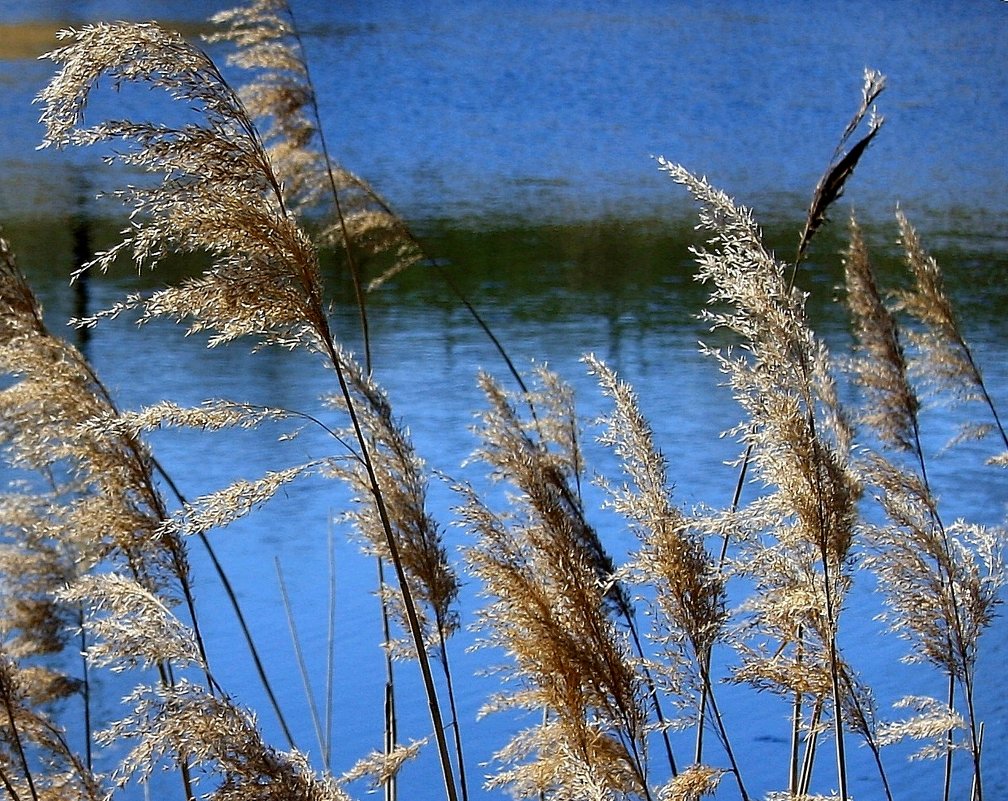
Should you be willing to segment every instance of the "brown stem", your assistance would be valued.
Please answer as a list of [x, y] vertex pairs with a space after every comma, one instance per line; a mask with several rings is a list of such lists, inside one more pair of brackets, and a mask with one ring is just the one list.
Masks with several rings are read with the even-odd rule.
[[435, 684], [415, 602], [401, 558], [381, 489], [363, 430], [356, 411], [340, 358], [336, 351], [324, 316], [317, 309], [318, 327], [326, 353], [336, 373], [342, 396], [360, 449], [372, 496], [385, 536], [390, 560], [395, 570], [398, 585], [403, 598], [404, 611], [417, 656], [443, 775], [447, 801], [458, 801], [457, 792]]

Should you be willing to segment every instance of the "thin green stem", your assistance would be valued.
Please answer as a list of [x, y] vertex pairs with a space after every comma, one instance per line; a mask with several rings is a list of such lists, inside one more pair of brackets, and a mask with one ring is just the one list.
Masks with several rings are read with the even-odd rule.
[[274, 559], [278, 584], [285, 613], [306, 698], [309, 707], [324, 768], [329, 769], [326, 746], [326, 739], [323, 734], [322, 726], [316, 700], [311, 685], [310, 678], [296, 625], [279, 558]]

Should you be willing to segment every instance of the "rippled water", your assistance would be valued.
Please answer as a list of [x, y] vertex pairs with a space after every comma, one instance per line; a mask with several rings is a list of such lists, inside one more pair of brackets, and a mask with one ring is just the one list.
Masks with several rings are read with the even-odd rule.
[[[1008, 4], [998, 3], [709, 3], [347, 3], [333, 11], [327, 3], [297, 3], [332, 144], [344, 164], [371, 181], [410, 220], [522, 367], [545, 361], [574, 385], [585, 424], [605, 408], [578, 358], [593, 350], [635, 385], [665, 453], [681, 504], [727, 504], [734, 484], [735, 443], [717, 436], [739, 417], [714, 365], [697, 353], [703, 291], [690, 281], [693, 211], [679, 189], [655, 170], [654, 153], [681, 161], [755, 207], [776, 250], [791, 254], [809, 194], [858, 98], [861, 70], [874, 65], [891, 83], [878, 105], [888, 121], [848, 188], [847, 206], [857, 207], [888, 279], [895, 281], [893, 205], [901, 202], [941, 261], [996, 398], [1008, 399], [1008, 369], [1004, 362], [1008, 226], [1004, 189], [1008, 96], [1002, 74], [1008, 48]], [[492, 347], [435, 276], [419, 269], [372, 299], [371, 321], [377, 374], [431, 468], [479, 481], [480, 470], [461, 465], [476, 443], [467, 428], [482, 403], [474, 381], [479, 368], [507, 377]], [[303, 747], [312, 748], [311, 728], [280, 602], [273, 558], [281, 562], [314, 677], [323, 675], [328, 521], [346, 502], [330, 484], [306, 480], [234, 528], [214, 534], [215, 547], [232, 574]], [[35, 153], [40, 133], [29, 101], [49, 76], [48, 64], [22, 58], [0, 61], [7, 124], [0, 146], [1, 221], [57, 328], [74, 307], [64, 279], [74, 259], [69, 215], [82, 213], [91, 245], [101, 246], [117, 228], [85, 199], [113, 179], [84, 154]], [[329, 375], [309, 358], [237, 347], [212, 352], [163, 323], [138, 330], [122, 321], [98, 328], [86, 347], [101, 374], [127, 409], [166, 397], [185, 404], [221, 396], [297, 409], [319, 409], [319, 397], [334, 390]], [[342, 769], [380, 741], [380, 662], [374, 567], [342, 536], [335, 537], [339, 707], [335, 764]], [[309, 429], [293, 442], [277, 443], [273, 432], [202, 436], [163, 431], [151, 439], [156, 453], [190, 498], [262, 471], [333, 452], [329, 441]], [[949, 513], [992, 524], [1005, 519], [1003, 476], [982, 465], [986, 444], [939, 452], [958, 419], [936, 409], [929, 413], [935, 482]], [[751, 791], [782, 785], [788, 708], [727, 687], [723, 710], [749, 757]], [[893, 665], [903, 644], [868, 636], [877, 603], [865, 587], [854, 594], [846, 631], [849, 656], [887, 700], [912, 689], [942, 695], [941, 681], [924, 672]], [[1006, 708], [998, 681], [1008, 642], [1000, 619], [984, 644], [982, 704], [990, 797], [1008, 793]], [[818, 241], [803, 277], [818, 329], [839, 352], [847, 343], [842, 315], [834, 303], [842, 238], [839, 225]], [[212, 660], [221, 683], [261, 712], [264, 730], [281, 742], [226, 611], [205, 616]], [[465, 679], [462, 702], [472, 774], [506, 739], [511, 724], [500, 717], [472, 722], [494, 680]], [[134, 16], [135, 3], [0, 3], [0, 22]], [[937, 797], [939, 766], [905, 766], [893, 757], [890, 768], [905, 797]], [[123, 272], [91, 283], [91, 307], [109, 306], [126, 291], [160, 281]], [[332, 274], [335, 328], [353, 348], [360, 343], [346, 281]], [[143, 15], [199, 23], [207, 3], [145, 3]], [[225, 608], [202, 554], [194, 548], [199, 602], [207, 611]], [[417, 798], [438, 798], [437, 768], [429, 756], [410, 771]], [[403, 736], [422, 736], [429, 724], [422, 704], [402, 701], [399, 718]], [[855, 752], [854, 797], [877, 797], [873, 768]], [[434, 483], [431, 511], [448, 526], [454, 499], [445, 486]], [[629, 537], [602, 514], [597, 518], [617, 556], [633, 546]], [[469, 677], [485, 660], [458, 647], [453, 654], [458, 675]], [[590, 427], [585, 442], [592, 467], [611, 471], [611, 457], [592, 444]], [[421, 698], [411, 665], [399, 669], [404, 699]], [[464, 588], [462, 619], [472, 621], [476, 587]], [[826, 759], [819, 780], [825, 792], [832, 786]], [[462, 532], [448, 528], [452, 547], [464, 545]], [[125, 111], [145, 110], [129, 95]], [[106, 687], [110, 705], [123, 687]]]

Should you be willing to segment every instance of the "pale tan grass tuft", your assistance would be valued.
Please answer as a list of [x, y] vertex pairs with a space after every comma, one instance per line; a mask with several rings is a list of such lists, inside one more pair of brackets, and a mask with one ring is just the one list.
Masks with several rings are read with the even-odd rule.
[[227, 62], [249, 72], [252, 78], [238, 90], [252, 117], [263, 124], [263, 137], [290, 207], [306, 216], [314, 216], [320, 208], [326, 209], [319, 240], [327, 246], [344, 250], [357, 281], [356, 271], [371, 263], [378, 272], [367, 288], [373, 290], [397, 274], [425, 258], [419, 244], [402, 219], [396, 215], [370, 184], [334, 161], [329, 152], [319, 118], [318, 103], [305, 56], [303, 40], [287, 0], [259, 0], [216, 15], [211, 19], [220, 27], [209, 41], [230, 43], [235, 47]]
[[657, 602], [671, 626], [691, 643], [694, 659], [702, 660], [719, 636], [726, 617], [724, 578], [686, 515], [672, 503], [667, 476], [667, 462], [655, 446], [652, 429], [640, 411], [634, 391], [600, 360], [588, 355], [585, 360], [614, 406], [612, 414], [602, 420], [606, 427], [599, 440], [614, 450], [630, 483], [615, 487], [603, 481], [610, 498], [609, 505], [629, 520], [641, 540], [641, 548], [636, 557], [633, 572], [641, 582], [654, 583], [659, 589]]
[[206, 801], [247, 801], [251, 798], [272, 801], [299, 799], [306, 801], [347, 801], [348, 797], [333, 779], [316, 776], [303, 753], [277, 751], [263, 741], [254, 717], [226, 698], [212, 695], [199, 686], [182, 679], [174, 685], [137, 689], [125, 702], [133, 706], [133, 712], [99, 734], [99, 742], [108, 745], [117, 742], [133, 743], [117, 774], [117, 780], [121, 786], [129, 780], [147, 781], [156, 767], [177, 752], [186, 754], [199, 769], [219, 778], [219, 784], [212, 788], [202, 788]]
[[176, 617], [164, 601], [136, 581], [115, 572], [81, 577], [57, 594], [60, 599], [86, 607], [89, 611], [85, 627], [93, 639], [88, 650], [88, 660], [95, 667], [109, 666], [115, 673], [140, 667], [150, 668], [167, 663], [182, 668], [194, 665], [206, 668], [193, 632]]
[[[888, 610], [883, 617], [892, 631], [912, 643], [908, 661], [928, 661], [946, 672], [950, 686], [945, 718], [955, 715], [955, 687], [959, 685], [966, 706], [969, 747], [973, 762], [975, 797], [982, 797], [980, 766], [981, 728], [975, 713], [973, 694], [979, 635], [991, 622], [1005, 579], [1003, 559], [1005, 531], [959, 522], [946, 526], [930, 484], [919, 431], [919, 406], [900, 343], [897, 323], [882, 303], [863, 242], [856, 227], [852, 227], [852, 243], [847, 265], [848, 300], [860, 344], [873, 358], [853, 361], [859, 383], [867, 389], [867, 420], [877, 431], [883, 443], [910, 451], [916, 463], [915, 471], [897, 465], [880, 454], [868, 454], [863, 468], [866, 476], [877, 488], [877, 497], [889, 524], [868, 527], [869, 539], [875, 549], [865, 563], [877, 573]], [[918, 370], [925, 362], [944, 385], [954, 376], [981, 391], [983, 384], [961, 335], [936, 262], [926, 255], [904, 216], [900, 215], [901, 231], [916, 289], [899, 293], [899, 306], [922, 320], [926, 328], [912, 337], [919, 350]], [[946, 797], [951, 783], [954, 726], [948, 724], [944, 736]], [[913, 727], [889, 726], [884, 739], [891, 740], [901, 729], [910, 737], [917, 736]], [[927, 753], [939, 756], [936, 746]]]
[[899, 742], [907, 738], [923, 742], [922, 747], [909, 759], [935, 759], [945, 757], [948, 748], [947, 737], [949, 731], [963, 731], [968, 727], [963, 718], [945, 703], [932, 698], [920, 696], [906, 696], [893, 704], [897, 708], [910, 709], [916, 714], [903, 720], [890, 722], [881, 727], [880, 738], [883, 744]]
[[[455, 568], [450, 562], [440, 526], [427, 510], [428, 478], [426, 464], [416, 452], [403, 425], [394, 416], [392, 407], [384, 391], [362, 371], [359, 365], [343, 353], [341, 357], [361, 426], [370, 441], [372, 458], [398, 548], [414, 597], [428, 609], [433, 627], [425, 638], [430, 646], [451, 636], [458, 627], [456, 605], [460, 584]], [[368, 552], [387, 560], [389, 556], [387, 539], [372, 500], [369, 479], [359, 459], [331, 463], [327, 471], [348, 483], [355, 494], [355, 509], [345, 516], [354, 524]], [[328, 402], [339, 408], [346, 408], [343, 397], [332, 396]]]
[[[562, 392], [549, 410], [550, 420], [521, 421], [513, 400], [486, 374], [480, 381], [490, 403], [479, 431], [481, 443], [476, 455], [491, 468], [495, 477], [508, 480], [516, 492], [505, 516], [496, 515], [468, 487], [458, 487], [464, 502], [459, 513], [477, 541], [466, 553], [472, 572], [482, 580], [489, 603], [478, 615], [488, 644], [504, 649], [513, 659], [517, 689], [502, 693], [488, 709], [512, 707], [541, 711], [543, 723], [525, 730], [497, 755], [500, 762], [517, 764], [500, 772], [492, 783], [509, 785], [520, 794], [556, 788], [563, 798], [571, 786], [560, 777], [584, 774], [611, 791], [624, 792], [630, 788], [650, 799], [646, 763], [646, 684], [635, 668], [626, 639], [614, 623], [627, 599], [615, 582], [613, 565], [587, 520], [571, 482], [580, 469], [571, 446], [569, 395]], [[532, 431], [544, 436], [533, 440]]]
[[[965, 338], [945, 287], [942, 272], [935, 259], [924, 248], [919, 237], [902, 210], [898, 210], [897, 219], [908, 268], [914, 281], [912, 288], [896, 292], [897, 308], [909, 314], [923, 325], [923, 330], [909, 332], [908, 337], [920, 354], [912, 363], [921, 377], [936, 390], [941, 390], [964, 402], [979, 401], [985, 404], [991, 412], [993, 423], [984, 425], [965, 425], [957, 439], [980, 439], [996, 428], [1008, 453], [1008, 437], [972, 352]], [[995, 458], [997, 464], [1004, 464], [1008, 458], [1004, 453]]]
[[[86, 266], [105, 269], [121, 252], [129, 250], [138, 266], [156, 265], [168, 251], [209, 252], [215, 261], [200, 277], [154, 293], [149, 299], [135, 295], [84, 323], [134, 309], [142, 310], [141, 320], [159, 316], [190, 320], [190, 331], [212, 331], [211, 345], [248, 335], [290, 346], [299, 343], [325, 344], [329, 334], [321, 311], [321, 283], [313, 244], [288, 215], [279, 183], [260, 137], [240, 100], [205, 54], [156, 24], [95, 25], [62, 33], [72, 43], [48, 54], [62, 69], [39, 96], [46, 133], [44, 145], [61, 147], [121, 140], [132, 146], [117, 159], [162, 178], [159, 183], [129, 187], [114, 194], [132, 207], [131, 224], [119, 243]], [[82, 128], [84, 107], [98, 79], [104, 75], [114, 83], [138, 82], [164, 91], [198, 112], [197, 120], [174, 126], [143, 122], [109, 121]]]
[[6, 796], [12, 799], [36, 799], [40, 801], [107, 801], [109, 792], [102, 777], [92, 772], [69, 746], [62, 729], [50, 716], [41, 710], [40, 704], [57, 694], [46, 692], [47, 699], [36, 697], [39, 683], [38, 668], [22, 668], [0, 647], [0, 783]]
[[725, 772], [705, 765], [694, 764], [688, 767], [658, 792], [659, 801], [699, 801], [704, 797], [714, 795]]
[[856, 221], [852, 217], [849, 248], [845, 260], [846, 302], [851, 313], [857, 346], [857, 356], [852, 362], [857, 381], [868, 395], [866, 409], [860, 421], [871, 427], [885, 444], [916, 453], [920, 447], [917, 430], [917, 417], [920, 406], [917, 396], [907, 378], [907, 363], [895, 318], [884, 303], [876, 282], [867, 249]]
[[222, 489], [185, 504], [182, 510], [162, 522], [159, 531], [180, 535], [199, 534], [225, 527], [249, 514], [252, 510], [267, 502], [290, 483], [318, 471], [329, 465], [330, 460], [317, 460], [275, 471], [268, 471], [262, 476], [254, 480], [238, 479]]
[[356, 762], [353, 767], [342, 775], [340, 780], [344, 783], [350, 783], [364, 779], [368, 780], [371, 792], [376, 791], [399, 774], [405, 764], [415, 759], [428, 741], [426, 737], [421, 740], [416, 740], [407, 745], [397, 745], [390, 753], [374, 752]]
[[[806, 671], [808, 649], [814, 649], [829, 671], [840, 798], [847, 798], [843, 719], [844, 691], [837, 638], [841, 609], [853, 575], [852, 549], [861, 484], [849, 460], [853, 434], [845, 412], [840, 408], [828, 350], [806, 322], [804, 296], [785, 274], [786, 267], [767, 249], [751, 212], [682, 167], [659, 158], [659, 167], [690, 191], [700, 205], [701, 227], [711, 232], [709, 249], [696, 250], [697, 278], [711, 287], [709, 303], [703, 314], [713, 328], [725, 330], [741, 340], [741, 354], [713, 351], [747, 417], [737, 430], [767, 491], [749, 510], [765, 528], [764, 540], [745, 546], [736, 567], [757, 589], [745, 608], [751, 619], [747, 633], [757, 636], [758, 647], [745, 650], [741, 675], [772, 676], [768, 668], [786, 654], [793, 662], [793, 673]], [[797, 712], [803, 696], [799, 692], [795, 703]]]

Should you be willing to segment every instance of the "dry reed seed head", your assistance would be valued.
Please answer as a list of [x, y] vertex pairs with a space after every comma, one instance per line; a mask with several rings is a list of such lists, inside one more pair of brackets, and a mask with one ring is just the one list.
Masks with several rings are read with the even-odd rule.
[[72, 550], [60, 541], [47, 536], [49, 532], [40, 524], [40, 516], [49, 513], [50, 500], [11, 496], [3, 501], [0, 517], [4, 522], [0, 540], [0, 638], [7, 653], [19, 658], [40, 654], [52, 654], [62, 650], [66, 642], [72, 617], [66, 608], [54, 601], [52, 593], [73, 579], [78, 568]]
[[364, 779], [368, 780], [369, 792], [378, 791], [389, 781], [395, 778], [406, 764], [417, 758], [422, 748], [428, 743], [429, 737], [418, 740], [414, 740], [408, 745], [397, 744], [388, 752], [374, 752], [356, 762], [350, 770], [340, 776], [340, 783], [346, 784]]
[[712, 796], [716, 793], [719, 783], [727, 771], [700, 764], [694, 764], [687, 767], [660, 789], [658, 795], [659, 801], [698, 801], [707, 796]]
[[1006, 531], [999, 527], [984, 527], [957, 521], [948, 527], [941, 525], [933, 497], [918, 476], [903, 471], [878, 456], [868, 463], [872, 480], [879, 488], [879, 500], [891, 525], [874, 529], [868, 533], [874, 550], [866, 564], [878, 574], [888, 610], [884, 618], [892, 630], [914, 644], [907, 661], [929, 661], [957, 677], [972, 675], [980, 633], [992, 622], [1006, 579], [1004, 562]]
[[221, 399], [212, 399], [203, 402], [199, 407], [183, 407], [171, 401], [160, 401], [137, 411], [126, 411], [96, 419], [84, 425], [82, 429], [99, 438], [138, 438], [141, 434], [166, 428], [188, 428], [211, 432], [232, 428], [256, 429], [264, 422], [286, 420], [298, 416], [288, 410], [261, 406]]
[[[441, 527], [427, 510], [428, 470], [425, 462], [417, 453], [405, 427], [395, 418], [391, 404], [385, 392], [348, 353], [340, 349], [338, 355], [360, 425], [369, 444], [369, 452], [398, 553], [414, 598], [429, 608], [430, 614], [423, 617], [437, 628], [424, 637], [430, 641], [453, 634], [460, 624], [456, 607], [461, 584], [456, 569], [451, 563]], [[332, 462], [330, 474], [348, 483], [354, 493], [355, 508], [344, 516], [354, 524], [368, 552], [388, 559], [389, 549], [385, 528], [374, 500], [370, 477], [361, 459], [353, 459], [345, 462]], [[345, 409], [345, 398], [334, 396], [327, 400], [336, 408]], [[354, 439], [353, 431], [343, 433], [345, 440]]]
[[943, 338], [954, 340], [959, 338], [959, 326], [944, 284], [943, 274], [935, 259], [926, 252], [917, 233], [902, 210], [897, 209], [896, 215], [906, 262], [914, 282], [914, 288], [896, 293], [900, 308], [943, 335]]
[[703, 654], [714, 642], [726, 617], [724, 579], [715, 563], [706, 552], [703, 541], [684, 514], [672, 504], [667, 479], [667, 461], [654, 444], [653, 431], [641, 412], [635, 394], [629, 385], [619, 380], [614, 372], [592, 355], [584, 358], [598, 378], [604, 392], [614, 403], [613, 413], [602, 421], [606, 427], [599, 441], [610, 446], [620, 458], [624, 474], [631, 482], [619, 488], [606, 485], [610, 495], [609, 505], [628, 518], [643, 543], [635, 561], [637, 581], [658, 585], [657, 602], [672, 626], [689, 639], [698, 655]]
[[90, 610], [84, 626], [93, 637], [87, 652], [88, 661], [97, 666], [110, 666], [115, 672], [138, 667], [148, 668], [161, 664], [172, 664], [179, 667], [193, 666], [205, 667], [191, 630], [174, 616], [163, 600], [138, 582], [115, 573], [81, 577], [59, 593], [60, 599], [68, 603], [82, 604]]
[[[915, 371], [934, 389], [947, 392], [960, 401], [985, 400], [983, 379], [966, 342], [949, 296], [945, 288], [943, 274], [935, 259], [925, 251], [917, 234], [902, 211], [898, 210], [897, 215], [907, 266], [914, 282], [911, 288], [895, 292], [896, 308], [907, 313], [922, 324], [924, 330], [908, 332], [908, 338], [918, 352], [911, 364]], [[982, 436], [989, 428], [973, 428], [966, 431], [963, 438]]]
[[[816, 186], [801, 235], [795, 261], [795, 269], [803, 260], [810, 242], [816, 232], [827, 220], [827, 211], [842, 195], [846, 184], [867, 148], [878, 133], [884, 121], [877, 113], [873, 103], [885, 88], [885, 77], [875, 70], [866, 67], [862, 89], [862, 102], [842, 134], [827, 171], [822, 176]], [[867, 133], [845, 152], [846, 145], [870, 109], [871, 113]]]
[[[102, 786], [102, 778], [85, 767], [82, 759], [70, 749], [63, 731], [44, 710], [42, 706], [68, 694], [52, 687], [65, 679], [43, 668], [35, 666], [23, 667], [0, 648], [0, 769], [9, 792], [13, 785], [17, 798], [36, 798], [47, 801], [108, 801], [108, 789]], [[28, 764], [34, 791], [26, 774], [21, 749]]]
[[560, 721], [544, 720], [542, 725], [524, 730], [494, 755], [494, 761], [512, 766], [488, 777], [485, 785], [489, 790], [505, 788], [516, 798], [529, 798], [545, 796], [560, 801], [583, 801], [587, 798], [625, 798], [640, 795], [640, 786], [625, 763], [625, 753], [619, 743], [590, 724], [579, 726], [578, 736], [572, 737], [570, 727]]
[[523, 792], [523, 787], [548, 788], [571, 768], [557, 749], [560, 745], [587, 760], [590, 752], [607, 758], [597, 769], [622, 776], [635, 765], [633, 753], [642, 746], [646, 725], [643, 685], [630, 660], [627, 645], [609, 617], [608, 605], [593, 566], [579, 550], [562, 541], [548, 527], [521, 520], [504, 520], [490, 511], [472, 490], [461, 489], [465, 502], [459, 513], [478, 540], [466, 553], [472, 571], [482, 582], [488, 605], [477, 614], [485, 638], [482, 644], [501, 648], [515, 660], [511, 679], [518, 684], [517, 692], [503, 692], [494, 699], [493, 708], [549, 709], [551, 733], [545, 737], [540, 726], [524, 732], [497, 756], [507, 763], [529, 758], [530, 764], [504, 771], [492, 783], [513, 784], [516, 792]]
[[[606, 588], [608, 602], [621, 614], [629, 614], [630, 602], [621, 586], [614, 579], [616, 568], [597, 533], [587, 520], [579, 492], [580, 473], [582, 468], [579, 452], [572, 393], [558, 391], [559, 379], [547, 377], [539, 379], [552, 387], [553, 398], [547, 402], [537, 403], [541, 393], [533, 391], [529, 395], [509, 394], [487, 374], [480, 373], [479, 382], [491, 407], [481, 415], [481, 424], [476, 430], [481, 442], [472, 458], [489, 464], [493, 480], [507, 480], [518, 492], [515, 501], [533, 523], [541, 525], [566, 544], [562, 547], [576, 550], [594, 566], [599, 584]], [[523, 420], [516, 409], [519, 401], [529, 403], [532, 419]]]
[[222, 28], [209, 41], [233, 43], [235, 50], [228, 57], [228, 63], [251, 72], [255, 77], [238, 91], [251, 115], [262, 127], [266, 148], [281, 183], [288, 208], [305, 215], [325, 204], [337, 207], [326, 211], [333, 223], [323, 226], [316, 240], [323, 246], [344, 249], [352, 261], [364, 261], [379, 274], [367, 284], [370, 292], [425, 258], [418, 242], [401, 219], [368, 183], [332, 161], [325, 148], [317, 112], [317, 99], [310, 78], [301, 39], [289, 3], [264, 0], [215, 15], [213, 19]]
[[330, 465], [331, 460], [319, 459], [276, 471], [267, 471], [262, 477], [253, 480], [239, 479], [220, 490], [200, 497], [184, 506], [176, 515], [161, 522], [158, 532], [166, 536], [204, 534], [212, 529], [225, 527], [240, 519], [271, 499], [289, 484], [296, 480], [321, 471]]
[[37, 98], [43, 109], [39, 120], [47, 127], [43, 146], [61, 147], [102, 136], [101, 128], [80, 129], [89, 95], [102, 76], [106, 76], [114, 89], [128, 82], [140, 81], [164, 89], [174, 98], [200, 108], [213, 123], [220, 124], [243, 117], [236, 95], [226, 89], [215, 66], [205, 54], [190, 45], [178, 34], [164, 29], [155, 23], [104, 23], [59, 31], [58, 38], [71, 42], [44, 55], [59, 67], [55, 76]]
[[837, 400], [828, 351], [810, 328], [805, 317], [804, 296], [785, 281], [785, 268], [767, 250], [749, 209], [737, 207], [729, 197], [679, 166], [659, 159], [660, 167], [692, 193], [701, 206], [701, 226], [712, 231], [711, 250], [697, 251], [698, 279], [712, 286], [710, 307], [725, 305], [727, 310], [707, 313], [713, 326], [727, 328], [741, 338], [745, 355], [719, 354], [722, 369], [728, 376], [735, 396], [748, 415], [746, 442], [753, 446], [752, 457], [760, 478], [770, 490], [769, 508], [818, 550], [828, 572], [834, 577], [850, 570], [847, 555], [851, 546], [861, 486], [849, 463], [851, 429]]
[[213, 15], [210, 20], [218, 26], [218, 31], [205, 38], [212, 43], [227, 42], [235, 48], [227, 57], [227, 64], [253, 73], [253, 78], [237, 90], [251, 116], [262, 127], [263, 139], [283, 189], [288, 208], [298, 211], [314, 206], [326, 196], [326, 167], [323, 156], [314, 141], [318, 132], [312, 113], [315, 99], [291, 11], [287, 2], [266, 1], [252, 3]]
[[159, 592], [178, 581], [187, 582], [187, 565], [183, 545], [172, 537], [157, 533], [166, 508], [152, 481], [150, 457], [142, 444], [132, 437], [98, 437], [90, 427], [98, 419], [113, 419], [117, 413], [106, 391], [79, 351], [47, 332], [29, 289], [10, 258], [5, 258], [3, 289], [10, 290], [9, 322], [22, 333], [0, 346], [0, 365], [20, 380], [0, 392], [0, 430], [7, 434], [8, 461], [41, 472], [47, 482], [56, 481], [55, 492], [36, 525], [39, 542], [59, 543], [82, 573], [107, 557], [125, 566], [151, 589]]
[[158, 765], [184, 754], [194, 775], [207, 783], [216, 782], [214, 787], [205, 789], [207, 801], [248, 801], [253, 798], [268, 801], [349, 801], [348, 797], [331, 777], [315, 775], [303, 753], [277, 751], [264, 742], [253, 714], [237, 705], [226, 696], [211, 695], [203, 688], [182, 678], [174, 686], [140, 687], [125, 701], [133, 706], [132, 714], [112, 724], [98, 736], [99, 742], [106, 745], [116, 742], [130, 741], [135, 742], [115, 777], [122, 787], [131, 779], [146, 781]]
[[[159, 184], [133, 187], [114, 193], [133, 208], [130, 225], [119, 244], [96, 257], [89, 266], [105, 268], [123, 251], [130, 250], [137, 265], [155, 264], [169, 251], [207, 251], [215, 258], [214, 265], [201, 276], [146, 299], [136, 296], [83, 322], [87, 325], [129, 309], [142, 309], [144, 320], [154, 316], [193, 320], [191, 331], [216, 330], [211, 345], [254, 334], [267, 342], [291, 346], [306, 344], [325, 345], [330, 338], [323, 310], [321, 279], [313, 244], [288, 215], [277, 179], [260, 137], [241, 102], [206, 55], [156, 25], [120, 24], [89, 26], [66, 34], [73, 42], [49, 55], [63, 68], [38, 97], [44, 108], [41, 120], [47, 126], [45, 145], [89, 144], [120, 139], [132, 143], [132, 149], [112, 158], [162, 176]], [[110, 77], [114, 86], [133, 81], [164, 89], [189, 108], [196, 121], [176, 126], [130, 121], [106, 121], [90, 128], [81, 128], [84, 105], [101, 75]]]
[[[966, 723], [959, 714], [949, 707], [948, 703], [933, 698], [921, 696], [906, 696], [895, 703], [893, 707], [909, 709], [916, 713], [908, 718], [883, 724], [880, 728], [878, 740], [880, 745], [889, 745], [909, 739], [920, 741], [924, 745], [909, 759], [940, 759], [947, 755], [949, 746], [947, 738], [951, 732], [966, 730]], [[955, 748], [963, 748], [963, 744], [957, 744]]]
[[850, 243], [844, 262], [845, 268], [846, 300], [851, 314], [857, 349], [860, 355], [852, 360], [856, 380], [866, 392], [868, 404], [860, 419], [873, 429], [884, 443], [902, 450], [914, 452], [919, 449], [916, 437], [919, 402], [907, 375], [907, 365], [896, 320], [883, 301], [860, 229], [852, 216]]
[[837, 801], [838, 796], [834, 795], [806, 794], [795, 794], [790, 792], [774, 791], [769, 793], [765, 797], [765, 801]]

